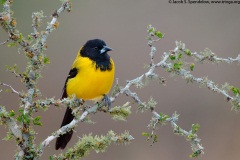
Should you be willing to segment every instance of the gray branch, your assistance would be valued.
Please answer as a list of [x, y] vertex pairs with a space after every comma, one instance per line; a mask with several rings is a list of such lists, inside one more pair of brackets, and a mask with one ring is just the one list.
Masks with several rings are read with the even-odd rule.
[[10, 85], [3, 83], [0, 82], [0, 85], [5, 86], [10, 88], [11, 92], [16, 94], [20, 97], [22, 98], [24, 96], [19, 92], [17, 91]]
[[[79, 122], [83, 122], [89, 114], [98, 112], [97, 111], [99, 107], [100, 108], [105, 105], [105, 103], [101, 103], [99, 106], [99, 104], [95, 104], [95, 105], [89, 108], [80, 115], [82, 116], [78, 116], [75, 114], [75, 117], [69, 124], [62, 127], [58, 130], [53, 133], [52, 134], [52, 135], [47, 138], [41, 143], [39, 148], [38, 151], [39, 155], [41, 155], [42, 154], [45, 147], [49, 145], [49, 143], [61, 135], [64, 134], [69, 131], [75, 128]], [[72, 112], [74, 113], [78, 112], [80, 109], [80, 107], [75, 105]], [[68, 101], [68, 99], [65, 99], [61, 101], [64, 102]], [[62, 102], [60, 101], [56, 102], [58, 103], [58, 104]], [[53, 104], [55, 103], [50, 103]]]

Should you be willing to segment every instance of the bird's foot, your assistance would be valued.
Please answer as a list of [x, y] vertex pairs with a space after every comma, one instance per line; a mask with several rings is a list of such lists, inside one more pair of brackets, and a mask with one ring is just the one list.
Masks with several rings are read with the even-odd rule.
[[111, 106], [111, 100], [108, 96], [104, 94], [103, 101], [106, 105], [108, 109], [109, 110]]

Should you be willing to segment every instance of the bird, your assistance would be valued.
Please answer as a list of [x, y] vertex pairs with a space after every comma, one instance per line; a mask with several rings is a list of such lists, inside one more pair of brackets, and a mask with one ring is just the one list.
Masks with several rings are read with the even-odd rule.
[[[82, 99], [83, 101], [90, 100], [97, 102], [103, 99], [105, 99], [110, 106], [110, 100], [107, 95], [111, 89], [114, 81], [115, 68], [113, 59], [109, 56], [108, 51], [112, 51], [112, 48], [108, 47], [104, 41], [100, 39], [93, 39], [87, 41], [79, 51], [68, 75], [63, 89], [61, 99], [67, 98], [75, 95], [77, 99]], [[59, 148], [64, 149], [72, 137], [73, 131], [71, 131], [59, 136], [56, 141], [55, 149], [58, 150]], [[74, 115], [72, 114], [72, 110], [68, 107], [67, 107], [61, 126], [61, 127], [66, 125], [70, 123], [74, 119]]]

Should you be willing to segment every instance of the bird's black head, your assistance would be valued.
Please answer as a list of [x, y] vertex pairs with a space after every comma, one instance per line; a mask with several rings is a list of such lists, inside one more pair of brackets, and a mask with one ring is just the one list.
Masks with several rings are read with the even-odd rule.
[[86, 42], [86, 43], [83, 47], [80, 52], [81, 56], [85, 57], [89, 57], [91, 59], [95, 61], [99, 61], [103, 60], [104, 62], [105, 58], [109, 57], [109, 54], [108, 56], [107, 52], [112, 50], [112, 49], [108, 47], [104, 41], [100, 39], [92, 39], [94, 40], [90, 40]]
[[107, 70], [111, 69], [110, 57], [107, 53], [107, 52], [113, 50], [109, 47], [108, 47], [104, 41], [100, 39], [95, 39], [87, 41], [85, 45], [84, 45], [80, 51], [80, 55], [83, 57], [87, 57], [96, 62], [96, 68], [100, 68], [102, 70]]

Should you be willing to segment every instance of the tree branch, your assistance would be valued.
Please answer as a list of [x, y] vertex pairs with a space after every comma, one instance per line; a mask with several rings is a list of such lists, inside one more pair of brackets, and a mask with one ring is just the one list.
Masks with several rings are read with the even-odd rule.
[[23, 98], [23, 95], [19, 92], [17, 91], [10, 85], [0, 82], [0, 85], [5, 86], [10, 88], [11, 92], [16, 94], [20, 97]]
[[16, 122], [13, 117], [14, 117], [15, 114], [14, 111], [11, 111], [10, 113], [6, 111], [5, 107], [1, 106], [0, 107], [0, 124], [5, 124], [9, 130], [10, 131], [10, 135], [7, 134], [7, 136], [11, 136], [6, 138], [9, 139], [11, 139], [13, 134], [13, 136], [14, 136], [18, 144], [18, 149], [19, 151], [18, 156], [21, 157], [23, 156], [24, 150], [23, 152], [23, 147], [21, 147], [23, 143], [22, 138], [22, 131]]
[[0, 119], [2, 123], [7, 125], [8, 129], [9, 129], [16, 139], [21, 140], [22, 134], [22, 133], [19, 126], [18, 126], [16, 122], [12, 117], [13, 115], [14, 117], [14, 113], [13, 111], [10, 113], [6, 111], [5, 107], [1, 106], [0, 107]]
[[[83, 122], [88, 115], [92, 113], [96, 113], [98, 109], [106, 105], [105, 103], [98, 104], [98, 103], [91, 107], [87, 109], [79, 116], [77, 113], [83, 108], [84, 108], [82, 101], [75, 98], [72, 99], [66, 98], [62, 100], [56, 100], [58, 101], [53, 100], [53, 99], [49, 101], [50, 100], [44, 101], [46, 102], [41, 104], [44, 105], [54, 105], [67, 104], [67, 107], [69, 107], [73, 110], [72, 113], [74, 113], [75, 117], [70, 123], [62, 127], [56, 131], [50, 136], [43, 141], [40, 146], [38, 152], [41, 155], [43, 153], [43, 149], [52, 141], [61, 135], [66, 133], [67, 132], [68, 132], [75, 128], [79, 122]], [[79, 106], [82, 105], [82, 108]], [[70, 104], [71, 102], [71, 106]]]
[[134, 139], [129, 133], [125, 131], [124, 133], [118, 135], [112, 131], [110, 131], [106, 134], [108, 135], [100, 136], [92, 136], [91, 134], [87, 135], [85, 135], [81, 138], [79, 138], [79, 141], [75, 144], [73, 148], [68, 149], [65, 153], [62, 153], [59, 155], [58, 156], [54, 155], [54, 158], [59, 160], [72, 159], [80, 159], [88, 155], [91, 149], [95, 150], [97, 154], [98, 153], [101, 152], [105, 152], [105, 151], [110, 144], [111, 146], [111, 143], [120, 144], [128, 144]]
[[[46, 41], [49, 35], [52, 31], [56, 29], [57, 25], [57, 16], [53, 16], [51, 22], [47, 25], [46, 31], [42, 31], [38, 36], [37, 31], [37, 26], [39, 26], [41, 22], [43, 15], [39, 13], [33, 14], [33, 28], [34, 32], [32, 36], [35, 40], [31, 41], [31, 36], [26, 39], [16, 28], [16, 24], [17, 24], [16, 20], [12, 16], [13, 12], [11, 12], [10, 7], [12, 0], [5, 0], [3, 6], [3, 11], [0, 15], [0, 23], [3, 28], [6, 32], [10, 34], [10, 39], [14, 42], [8, 46], [12, 46], [18, 44], [22, 47], [25, 52], [28, 61], [27, 65], [26, 70], [22, 76], [23, 80], [26, 84], [27, 92], [23, 93], [24, 97], [20, 96], [20, 93], [18, 92], [9, 85], [1, 83], [3, 85], [8, 86], [12, 92], [17, 94], [22, 98], [20, 103], [23, 110], [21, 114], [22, 120], [22, 131], [23, 129], [22, 135], [23, 143], [18, 145], [21, 149], [17, 155], [18, 158], [21, 159], [25, 156], [32, 157], [35, 155], [34, 150], [33, 139], [34, 141], [33, 134], [34, 132], [32, 128], [30, 128], [31, 114], [35, 111], [33, 99], [37, 97], [40, 93], [36, 86], [38, 78], [40, 77], [40, 69], [42, 69], [45, 63], [50, 63], [46, 56], [43, 52], [47, 48]], [[61, 6], [57, 11], [58, 15], [65, 10], [70, 11], [71, 9], [71, 4], [70, 0], [64, 0]]]
[[11, 39], [11, 35], [9, 33], [9, 36], [7, 40], [1, 43], [0, 44], [0, 45], [4, 45], [5, 44]]

